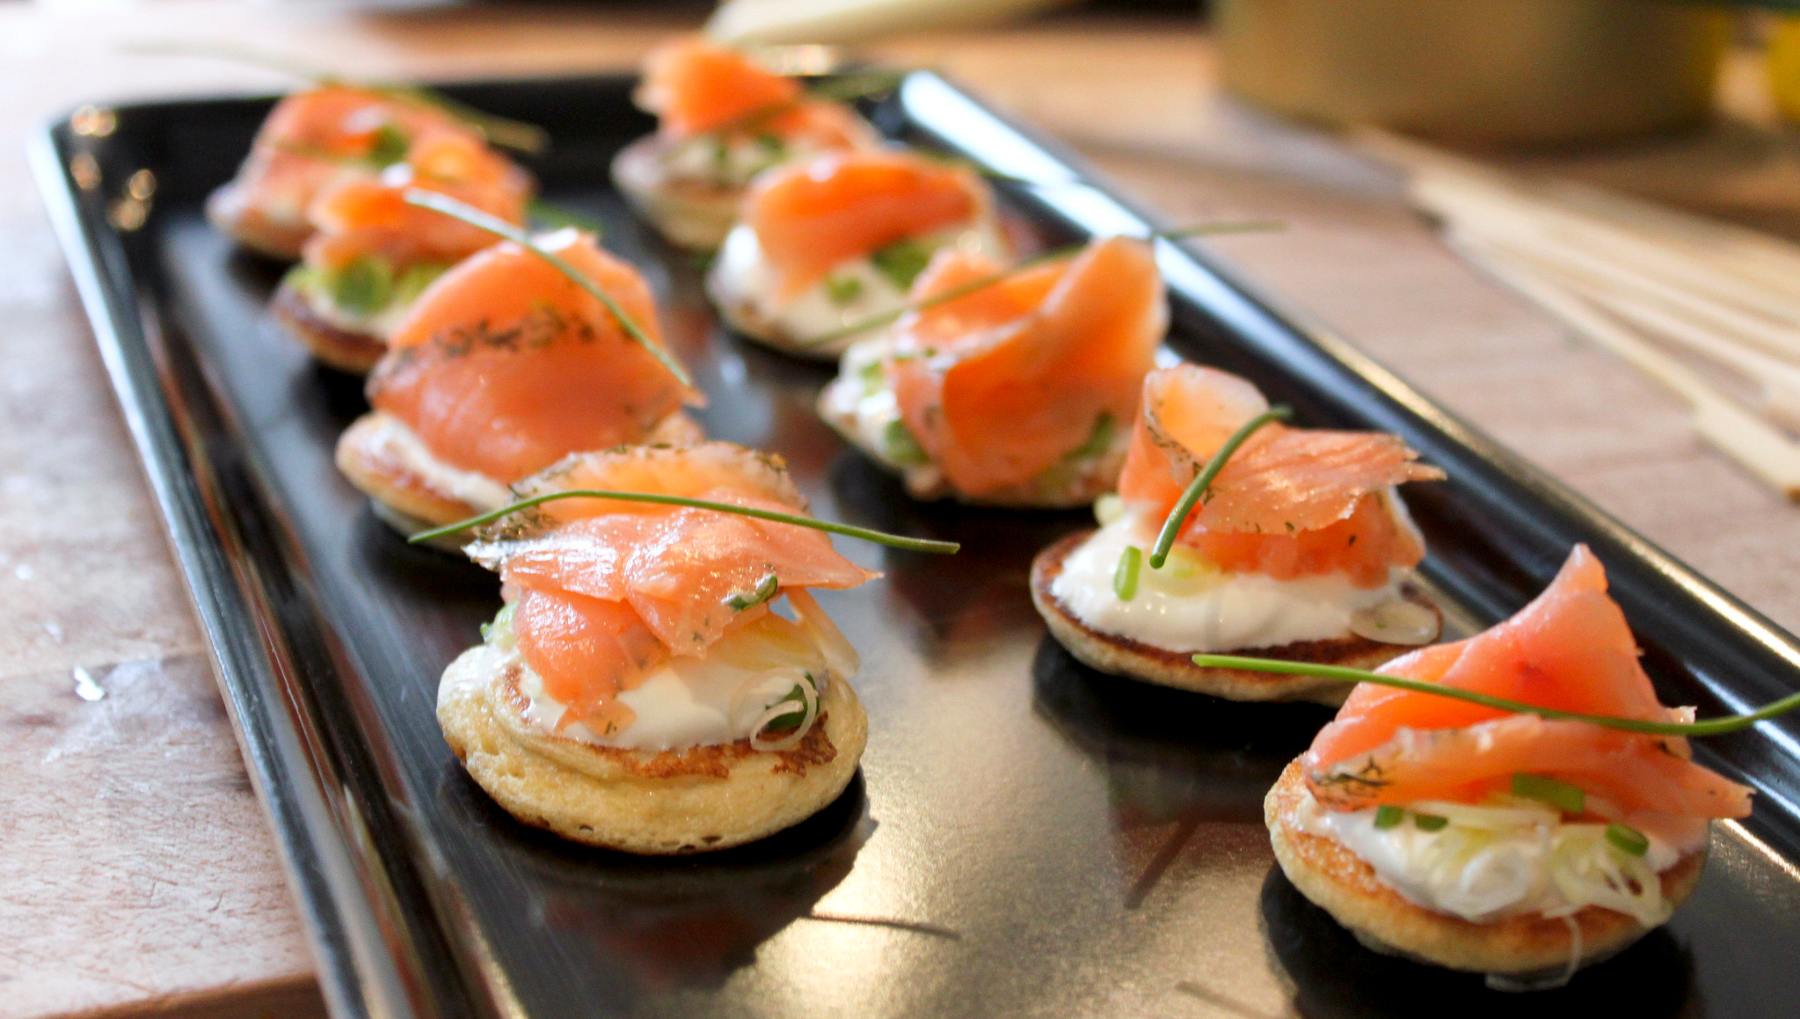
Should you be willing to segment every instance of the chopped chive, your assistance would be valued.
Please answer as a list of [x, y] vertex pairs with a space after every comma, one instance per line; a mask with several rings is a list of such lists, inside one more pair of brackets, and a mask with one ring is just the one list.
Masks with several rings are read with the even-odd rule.
[[392, 266], [383, 259], [370, 256], [359, 256], [327, 275], [332, 302], [342, 309], [356, 315], [370, 315], [387, 306], [393, 296], [395, 280]]
[[882, 432], [882, 452], [886, 459], [901, 467], [925, 466], [931, 462], [930, 455], [922, 446], [903, 420], [896, 419], [887, 423]]
[[366, 161], [377, 167], [384, 167], [403, 161], [407, 155], [410, 148], [410, 139], [404, 131], [390, 123], [384, 123], [375, 131], [370, 150], [363, 156]]
[[1800, 707], [1800, 692], [1788, 695], [1748, 713], [1687, 722], [1643, 720], [1554, 709], [1433, 683], [1354, 668], [1255, 657], [1201, 653], [1191, 656], [1195, 664], [1204, 667], [1242, 669], [1267, 673], [1303, 676], [1349, 683], [1361, 682], [1472, 703], [1497, 710], [1559, 720], [1579, 721], [1610, 729], [1643, 734], [1691, 737], [1706, 737], [1737, 732]]
[[446, 195], [419, 189], [407, 189], [404, 197], [408, 204], [436, 211], [517, 244], [557, 269], [578, 286], [598, 300], [626, 333], [655, 358], [685, 386], [692, 386], [691, 377], [671, 354], [642, 331], [609, 294], [563, 258], [538, 245], [526, 232], [507, 222]]
[[1515, 773], [1511, 780], [1511, 791], [1518, 796], [1549, 804], [1568, 814], [1580, 814], [1585, 808], [1585, 792], [1578, 787], [1549, 777], [1527, 773]]
[[1119, 600], [1128, 602], [1132, 600], [1137, 590], [1142, 559], [1141, 549], [1134, 545], [1127, 545], [1120, 556], [1113, 578], [1113, 587]]
[[[794, 346], [806, 348], [826, 345], [889, 325], [911, 312], [920, 311], [959, 299], [1003, 282], [1027, 270], [1074, 256], [1088, 246], [1085, 242], [1049, 249], [1023, 259], [1005, 269], [848, 324], [833, 330], [796, 340]], [[1261, 231], [1280, 228], [1280, 224], [1269, 221], [1239, 221], [1208, 224], [1152, 232], [1143, 239], [1177, 240], [1197, 236]]]
[[726, 603], [735, 611], [741, 612], [756, 605], [762, 604], [774, 597], [779, 588], [778, 575], [772, 572], [763, 577], [751, 592], [730, 595]]
[[900, 290], [907, 290], [928, 265], [934, 253], [934, 249], [916, 239], [909, 238], [897, 241], [873, 252], [868, 256], [872, 264]]
[[763, 726], [763, 731], [782, 732], [792, 731], [804, 722], [807, 716], [804, 693], [797, 683], [787, 695], [767, 706], [771, 707], [791, 701], [796, 703], [796, 708], [773, 718]]
[[828, 297], [832, 303], [841, 306], [848, 304], [857, 299], [863, 291], [863, 282], [854, 276], [828, 278], [825, 282]]
[[1435, 832], [1444, 829], [1449, 823], [1448, 818], [1438, 815], [1422, 813], [1414, 813], [1413, 822], [1418, 829], [1428, 832]]
[[1275, 421], [1291, 417], [1291, 409], [1283, 405], [1277, 405], [1251, 419], [1238, 428], [1212, 456], [1190, 482], [1164, 522], [1149, 557], [1149, 563], [1154, 570], [1162, 568], [1179, 533], [1193, 509], [1229, 459], [1258, 429]]
[[853, 525], [817, 519], [801, 515], [724, 502], [660, 493], [583, 489], [575, 489], [540, 494], [458, 522], [413, 534], [407, 539], [409, 543], [416, 544], [455, 534], [548, 502], [575, 498], [612, 500], [696, 508], [787, 524], [864, 540], [889, 547], [910, 551], [944, 554], [952, 554], [960, 550], [960, 543], [895, 535]]
[[1405, 817], [1406, 812], [1403, 808], [1390, 804], [1383, 804], [1377, 808], [1373, 822], [1373, 826], [1379, 830], [1391, 829], [1399, 825]]
[[1649, 847], [1649, 839], [1645, 834], [1625, 824], [1615, 822], [1607, 824], [1604, 835], [1607, 841], [1615, 847], [1629, 855], [1639, 857], [1646, 855]]

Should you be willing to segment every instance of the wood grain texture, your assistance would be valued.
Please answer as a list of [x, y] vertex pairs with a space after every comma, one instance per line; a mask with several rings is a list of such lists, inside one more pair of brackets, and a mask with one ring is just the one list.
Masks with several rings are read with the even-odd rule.
[[[7, 238], [7, 270], [0, 280], [0, 514], [0, 888], [0, 1013], [23, 1016], [144, 1013], [305, 1015], [318, 1009], [302, 934], [202, 658], [202, 645], [18, 144], [0, 145], [0, 237]], [[1131, 192], [1180, 222], [1206, 216], [1274, 216], [1289, 224], [1282, 234], [1221, 239], [1211, 244], [1254, 281], [1340, 333], [1791, 629], [1800, 627], [1800, 515], [1693, 439], [1677, 402], [1465, 267], [1402, 205], [1396, 180], [1310, 131], [1276, 123], [1217, 95], [1213, 52], [1194, 23], [1054, 20], [1016, 30], [904, 40], [883, 48], [888, 55], [944, 68], [1005, 108], [1076, 145]], [[199, 3], [160, 3], [87, 15], [0, 8], [0, 137], [17, 140], [51, 114], [87, 100], [281, 88], [283, 77], [219, 61], [120, 55], [123, 40], [252, 40], [294, 54], [328, 54], [331, 66], [388, 78], [546, 73], [630, 66], [671, 27], [656, 16], [493, 10], [377, 16]], [[1760, 127], [1767, 115], [1740, 60], [1725, 98], [1740, 115], [1701, 136], [1598, 153], [1531, 157], [1531, 163], [1800, 234], [1800, 144]], [[108, 693], [92, 704], [75, 696], [71, 667], [86, 667]]]

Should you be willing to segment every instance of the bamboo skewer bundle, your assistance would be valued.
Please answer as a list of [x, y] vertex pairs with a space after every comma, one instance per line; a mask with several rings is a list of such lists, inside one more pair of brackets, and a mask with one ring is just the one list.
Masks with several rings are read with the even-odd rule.
[[[1384, 133], [1367, 133], [1358, 138], [1367, 149], [1410, 172], [1410, 199], [1445, 225], [1448, 243], [1473, 263], [1586, 338], [1623, 359], [1689, 403], [1697, 435], [1791, 498], [1800, 502], [1800, 443], [1782, 428], [1800, 430], [1800, 247], [1749, 230], [1716, 223], [1575, 183], [1521, 177]], [[1740, 401], [1670, 351], [1698, 357], [1754, 387], [1753, 405]]]

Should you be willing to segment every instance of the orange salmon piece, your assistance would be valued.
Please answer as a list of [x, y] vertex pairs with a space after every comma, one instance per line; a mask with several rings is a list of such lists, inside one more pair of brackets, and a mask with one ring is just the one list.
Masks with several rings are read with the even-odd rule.
[[[766, 605], [732, 606], [730, 598], [751, 593], [772, 573], [779, 590], [803, 601], [810, 587], [848, 588], [877, 576], [843, 558], [820, 531], [705, 509], [584, 499], [544, 504], [538, 510], [564, 509], [562, 518], [532, 511], [522, 525], [503, 522], [469, 549], [472, 558], [500, 572], [508, 599], [515, 603], [514, 627], [521, 653], [557, 698], [571, 705], [571, 717], [623, 724], [616, 696], [672, 655], [701, 656], [733, 627], [763, 617]], [[778, 463], [727, 443], [705, 443], [685, 448], [647, 447], [578, 455], [519, 485], [521, 491], [537, 493], [580, 486], [687, 496], [803, 514], [806, 506]]]
[[[1151, 250], [1140, 241], [1115, 238], [1097, 241], [1067, 263], [1035, 267], [957, 299], [914, 312], [897, 324], [894, 351], [884, 366], [908, 428], [958, 491], [976, 496], [1032, 481], [1083, 444], [1103, 415], [1120, 425], [1135, 418], [1143, 377], [1150, 371], [1168, 319], [1162, 284]], [[940, 252], [915, 284], [911, 298], [917, 303], [1001, 271], [997, 263], [979, 256], [946, 251]]]
[[[453, 466], [505, 481], [522, 478], [575, 451], [606, 448], [639, 441], [687, 400], [699, 400], [622, 328], [605, 306], [554, 267], [519, 245], [506, 242], [485, 249], [458, 264], [427, 288], [394, 332], [389, 353], [371, 376], [368, 391], [373, 406], [404, 421], [434, 454]], [[538, 240], [603, 289], [655, 344], [662, 341], [649, 285], [630, 265], [600, 249], [592, 238], [569, 229]]]
[[704, 133], [747, 119], [750, 115], [796, 103], [804, 93], [799, 82], [769, 71], [739, 51], [694, 35], [666, 43], [653, 50], [646, 59], [644, 77], [636, 96], [639, 106], [658, 115], [661, 133], [680, 138]]
[[309, 265], [337, 268], [365, 255], [377, 255], [401, 266], [424, 261], [454, 262], [486, 247], [497, 240], [492, 234], [441, 213], [407, 204], [405, 195], [412, 187], [444, 194], [515, 225], [522, 225], [532, 190], [531, 178], [502, 156], [464, 134], [439, 132], [415, 142], [406, 162], [389, 167], [377, 178], [354, 178], [329, 187], [313, 202], [309, 215], [318, 231], [307, 244], [304, 258]]
[[745, 199], [741, 219], [756, 235], [763, 255], [776, 277], [778, 294], [787, 298], [826, 276], [835, 267], [905, 239], [927, 235], [976, 219], [989, 207], [985, 188], [973, 172], [900, 151], [835, 152], [771, 170], [756, 179]]
[[[1443, 478], [1442, 471], [1416, 462], [1416, 454], [1397, 437], [1383, 433], [1291, 428], [1278, 422], [1263, 426], [1237, 451], [1211, 483], [1207, 499], [1190, 515], [1178, 539], [1224, 568], [1264, 572], [1282, 579], [1341, 570], [1362, 587], [1386, 584], [1390, 566], [1413, 566], [1424, 556], [1423, 546], [1408, 528], [1397, 527], [1381, 501], [1387, 488], [1404, 482]], [[1214, 369], [1185, 364], [1152, 372], [1144, 381], [1143, 404], [1119, 487], [1122, 498], [1147, 508], [1159, 523], [1173, 509], [1186, 485], [1233, 432], [1269, 406], [1247, 381]]]
[[[1338, 809], [1433, 799], [1478, 802], [1491, 793], [1506, 791], [1515, 773], [1542, 774], [1577, 786], [1626, 812], [1713, 818], [1748, 815], [1750, 790], [1692, 762], [1686, 739], [1620, 732], [1586, 723], [1515, 714], [1433, 695], [1366, 684], [1355, 687], [1334, 721], [1322, 729], [1303, 759], [1309, 785], [1322, 804]], [[1638, 661], [1638, 648], [1622, 612], [1609, 596], [1603, 568], [1585, 546], [1577, 546], [1551, 585], [1513, 618], [1467, 640], [1422, 649], [1388, 663], [1380, 672], [1567, 711], [1656, 721], [1691, 719], [1691, 710], [1664, 708]]]

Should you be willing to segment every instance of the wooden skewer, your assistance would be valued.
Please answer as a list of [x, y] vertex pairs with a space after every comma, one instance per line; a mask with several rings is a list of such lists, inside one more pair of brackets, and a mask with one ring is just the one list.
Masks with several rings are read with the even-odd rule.
[[1424, 144], [1372, 128], [1354, 133], [1353, 140], [1376, 157], [1417, 173], [1428, 172], [1500, 189], [1535, 206], [1628, 236], [1646, 250], [1660, 250], [1674, 245], [1705, 261], [1701, 268], [1733, 269], [1775, 291], [1800, 297], [1800, 246], [1738, 225], [1716, 221], [1563, 178], [1539, 176], [1524, 177]]
[[1534, 231], [1560, 246], [1604, 256], [1617, 270], [1740, 311], [1800, 342], [1800, 275], [1773, 289], [1735, 269], [1722, 269], [1718, 259], [1620, 230], [1612, 225], [1591, 222], [1528, 198], [1434, 171], [1424, 171], [1414, 178], [1411, 191], [1415, 203], [1452, 223], [1475, 219], [1504, 224], [1515, 232]]
[[1787, 429], [1800, 431], [1800, 368], [1750, 349], [1746, 349], [1720, 339], [1717, 335], [1692, 321], [1632, 300], [1620, 300], [1605, 288], [1578, 277], [1567, 277], [1565, 281], [1576, 294], [1639, 327], [1732, 369], [1758, 387], [1762, 403], [1760, 411]]
[[1800, 501], [1800, 445], [1635, 333], [1612, 320], [1557, 285], [1554, 280], [1507, 257], [1506, 253], [1488, 242], [1459, 232], [1448, 237], [1448, 242], [1473, 263], [1588, 338], [1622, 358], [1687, 401], [1692, 409], [1696, 431], [1705, 441], [1795, 501]]

